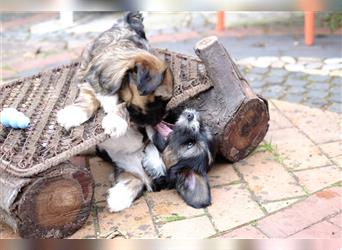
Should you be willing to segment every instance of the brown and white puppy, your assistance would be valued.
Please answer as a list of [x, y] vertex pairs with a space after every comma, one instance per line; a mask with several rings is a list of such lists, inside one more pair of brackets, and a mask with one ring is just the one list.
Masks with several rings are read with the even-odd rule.
[[149, 132], [153, 142], [146, 147], [143, 162], [144, 169], [153, 180], [152, 186], [155, 191], [166, 188], [175, 188], [186, 203], [191, 206], [197, 208], [208, 207], [211, 203], [211, 197], [209, 184], [207, 174], [213, 162], [215, 153], [215, 146], [213, 137], [208, 129], [203, 123], [198, 112], [192, 109], [185, 109], [181, 114], [174, 126], [163, 124], [158, 124], [157, 129], [158, 133]]
[[66, 107], [58, 113], [57, 119], [60, 124], [67, 129], [78, 126], [93, 116], [101, 105], [107, 115], [104, 119], [102, 125], [106, 133], [116, 137], [124, 134], [127, 129], [128, 123], [117, 114], [117, 104], [124, 102], [130, 115], [131, 121], [141, 126], [152, 124], [154, 125], [160, 121], [165, 113], [166, 104], [172, 96], [173, 88], [173, 80], [171, 72], [166, 63], [153, 53], [146, 39], [143, 24], [143, 19], [140, 13], [129, 13], [120, 19], [108, 30], [104, 32], [87, 46], [83, 52], [80, 61], [80, 65], [76, 77], [79, 88], [78, 96], [73, 104]]
[[171, 72], [166, 63], [155, 55], [153, 53], [146, 39], [143, 24], [143, 19], [140, 13], [129, 13], [114, 24], [112, 28], [103, 33], [91, 43], [87, 47], [82, 54], [80, 67], [77, 73], [79, 92], [78, 96], [73, 104], [66, 107], [58, 113], [57, 118], [59, 124], [68, 129], [79, 125], [88, 120], [97, 110], [101, 106], [106, 114], [102, 122], [105, 133], [110, 134], [111, 138], [98, 145], [98, 150], [106, 154], [115, 165], [118, 174], [112, 188], [108, 190], [107, 204], [110, 211], [115, 212], [129, 207], [144, 189], [151, 190], [151, 180], [143, 169], [142, 163], [143, 151], [145, 147], [143, 128], [148, 125], [155, 125], [161, 121], [166, 112], [166, 104], [171, 99], [173, 92], [173, 80]]

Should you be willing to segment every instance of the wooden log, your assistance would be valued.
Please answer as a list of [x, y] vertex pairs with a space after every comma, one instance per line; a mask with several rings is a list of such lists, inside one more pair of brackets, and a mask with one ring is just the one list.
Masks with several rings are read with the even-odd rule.
[[94, 186], [91, 174], [85, 166], [85, 158], [76, 157], [70, 161], [62, 163], [55, 167], [32, 178], [20, 178], [9, 175], [2, 171], [0, 174], [0, 197], [0, 218], [12, 227], [23, 238], [63, 238], [72, 234], [80, 228], [86, 221], [90, 213]]
[[213, 83], [214, 88], [200, 94], [197, 97], [187, 100], [182, 106], [195, 108], [201, 112], [204, 121], [212, 130], [217, 140], [220, 152], [224, 157], [233, 162], [239, 161], [248, 155], [263, 139], [268, 129], [269, 115], [267, 100], [254, 94], [247, 81], [242, 75], [230, 56], [224, 47], [214, 35], [203, 39], [198, 42], [195, 47], [195, 52], [202, 61], [205, 66], [207, 73]]

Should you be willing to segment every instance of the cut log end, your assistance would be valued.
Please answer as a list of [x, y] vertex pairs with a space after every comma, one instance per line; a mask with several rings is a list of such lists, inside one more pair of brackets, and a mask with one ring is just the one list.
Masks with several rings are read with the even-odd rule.
[[21, 237], [26, 238], [63, 238], [72, 234], [82, 226], [89, 215], [91, 206], [91, 202], [93, 191], [93, 185], [92, 178], [88, 170], [76, 167], [70, 163], [63, 163], [51, 172], [43, 177], [38, 179], [26, 188], [19, 202], [17, 215], [20, 219], [21, 223], [19, 223], [18, 230]]
[[262, 141], [268, 129], [269, 115], [267, 103], [266, 101], [259, 98], [254, 98], [248, 100], [237, 112], [232, 120], [232, 122], [228, 123], [224, 129], [220, 149], [221, 154], [229, 160], [235, 162], [245, 157], [256, 148], [258, 144]]
[[208, 36], [210, 37], [206, 37], [197, 42], [195, 46], [195, 50], [196, 52], [211, 46], [214, 43], [218, 41], [218, 38], [215, 36]]

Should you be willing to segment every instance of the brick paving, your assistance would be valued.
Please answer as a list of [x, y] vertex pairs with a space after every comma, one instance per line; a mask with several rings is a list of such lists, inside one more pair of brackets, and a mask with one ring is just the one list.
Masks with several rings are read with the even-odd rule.
[[[342, 210], [341, 197], [342, 177], [341, 125], [342, 117], [339, 109], [341, 101], [341, 76], [334, 75], [331, 69], [327, 75], [319, 75], [316, 71], [294, 72], [295, 64], [304, 59], [297, 57], [282, 57], [276, 56], [266, 59], [253, 55], [254, 59], [249, 63], [250, 59], [242, 61], [243, 57], [238, 60], [239, 66], [255, 91], [270, 98], [270, 128], [264, 141], [255, 152], [240, 162], [231, 164], [219, 159], [209, 174], [209, 178], [212, 189], [212, 205], [205, 209], [194, 209], [188, 206], [182, 201], [174, 190], [166, 190], [154, 193], [146, 193], [134, 203], [132, 207], [120, 213], [108, 213], [105, 202], [106, 191], [111, 184], [113, 169], [109, 164], [96, 157], [90, 159], [90, 167], [95, 180], [95, 193], [92, 212], [85, 226], [69, 238], [336, 238], [341, 237], [342, 223], [341, 214]], [[40, 46], [32, 47], [29, 40], [24, 48], [14, 49], [19, 40], [13, 44], [10, 51], [5, 53], [3, 60], [7, 63], [2, 66], [3, 81], [31, 74], [75, 58], [84, 44], [76, 37], [67, 49], [57, 50], [50, 54], [50, 50], [41, 48], [39, 53], [27, 54], [25, 58], [12, 56], [23, 52]], [[0, 238], [18, 238], [17, 234], [4, 224], [0, 224]], [[308, 65], [314, 70], [326, 68], [325, 58], [313, 58]], [[40, 63], [31, 68], [30, 64], [37, 60]], [[13, 20], [7, 29], [15, 27]], [[184, 40], [185, 47], [191, 43]], [[26, 36], [22, 35], [21, 39], [25, 40]], [[280, 64], [279, 58], [285, 62]], [[271, 61], [269, 65], [265, 60]]]

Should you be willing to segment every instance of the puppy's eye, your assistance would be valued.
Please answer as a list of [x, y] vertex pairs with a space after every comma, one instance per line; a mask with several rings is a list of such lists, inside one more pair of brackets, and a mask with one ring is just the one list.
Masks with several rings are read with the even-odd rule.
[[194, 143], [193, 142], [189, 142], [187, 145], [188, 150], [189, 149], [193, 147]]

